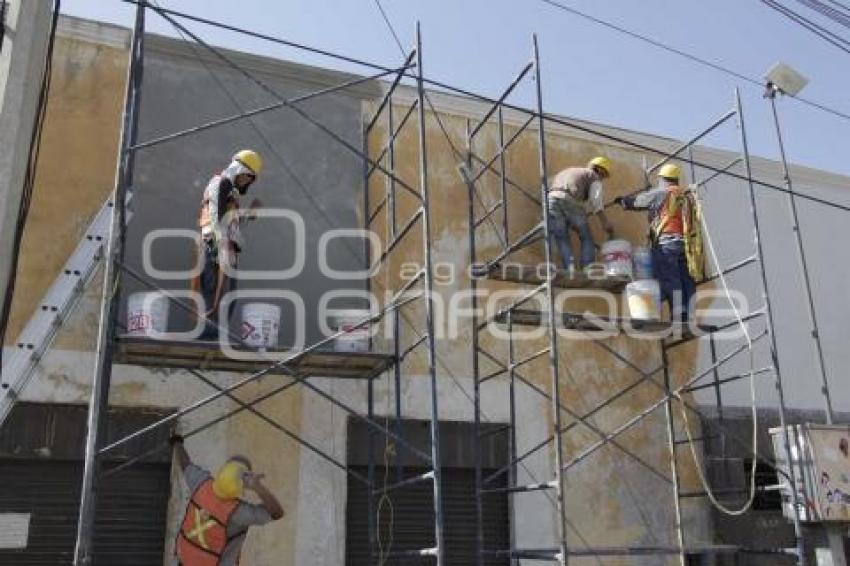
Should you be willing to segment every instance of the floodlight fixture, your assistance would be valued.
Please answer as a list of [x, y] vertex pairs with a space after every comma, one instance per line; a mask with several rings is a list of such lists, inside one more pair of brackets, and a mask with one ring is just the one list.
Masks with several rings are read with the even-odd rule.
[[777, 91], [790, 96], [796, 96], [809, 82], [807, 78], [784, 62], [779, 62], [772, 66], [764, 77], [767, 82], [768, 91]]

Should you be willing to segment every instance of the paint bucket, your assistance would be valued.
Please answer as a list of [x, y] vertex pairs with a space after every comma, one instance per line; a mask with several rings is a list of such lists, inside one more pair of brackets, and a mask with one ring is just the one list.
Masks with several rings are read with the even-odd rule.
[[245, 345], [258, 348], [277, 348], [281, 311], [281, 307], [266, 303], [247, 303], [242, 308], [241, 338]]
[[169, 304], [168, 298], [161, 292], [138, 292], [130, 295], [128, 299], [127, 314], [127, 334], [133, 336], [142, 336], [155, 337], [166, 332], [168, 324]]
[[636, 247], [633, 252], [634, 274], [634, 280], [644, 280], [653, 278], [653, 269], [651, 252], [649, 248], [645, 247]]
[[630, 241], [617, 239], [608, 241], [603, 244], [601, 249], [604, 263], [606, 276], [615, 276], [631, 277], [633, 269], [632, 260], [632, 247]]
[[334, 339], [334, 350], [338, 352], [365, 352], [369, 350], [370, 334], [369, 324], [356, 328], [355, 326], [371, 316], [370, 310], [352, 309], [349, 310], [336, 310], [331, 318], [330, 323], [330, 327], [333, 334], [343, 331], [350, 330], [347, 333], [341, 334]]
[[628, 284], [625, 289], [625, 294], [629, 310], [629, 314], [632, 319], [645, 320], [659, 320], [661, 311], [660, 289], [658, 281], [653, 279], [643, 279]]

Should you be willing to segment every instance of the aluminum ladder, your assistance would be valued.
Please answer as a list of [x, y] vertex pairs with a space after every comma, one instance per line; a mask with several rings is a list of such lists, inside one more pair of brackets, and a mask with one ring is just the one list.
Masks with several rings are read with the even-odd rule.
[[[10, 353], [4, 353], [2, 371], [0, 379], [0, 428], [4, 424], [14, 405], [30, 381], [43, 357], [47, 352], [59, 330], [74, 310], [103, 257], [104, 244], [109, 235], [114, 197], [110, 197], [97, 213], [61, 271], [41, 300], [34, 313], [17, 338]], [[133, 192], [128, 188], [126, 202], [126, 218], [128, 223], [133, 213], [129, 206]]]

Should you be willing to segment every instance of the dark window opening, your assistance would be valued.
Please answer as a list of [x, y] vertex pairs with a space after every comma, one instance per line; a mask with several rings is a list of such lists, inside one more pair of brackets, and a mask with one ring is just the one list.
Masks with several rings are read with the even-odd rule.
[[[782, 507], [781, 492], [778, 490], [764, 491], [764, 488], [771, 486], [776, 486], [779, 482], [778, 476], [775, 470], [767, 464], [759, 461], [756, 465], [755, 477], [756, 493], [752, 508], [753, 510], [768, 511], [781, 511]], [[745, 479], [745, 484], [748, 490], [751, 482], [752, 462], [751, 457], [743, 460]]]
[[[383, 562], [386, 566], [433, 566], [434, 559], [393, 555], [400, 551], [426, 549], [434, 546], [433, 486], [429, 480], [391, 492], [392, 513], [386, 501], [380, 510], [380, 540], [385, 553], [388, 549], [390, 558]], [[474, 469], [458, 468], [443, 468], [444, 530], [447, 564], [453, 566], [471, 566], [476, 564], [476, 510]], [[368, 493], [366, 485], [349, 475], [346, 520], [346, 564], [350, 566], [377, 563], [377, 558], [370, 560], [368, 524]], [[492, 495], [484, 498], [483, 520], [485, 549], [504, 549], [510, 546], [509, 517], [507, 496]], [[487, 557], [484, 562], [487, 566], [505, 566], [509, 564], [509, 558]], [[425, 473], [426, 468], [404, 468], [404, 478]], [[385, 467], [375, 467], [375, 477], [381, 486]], [[368, 467], [358, 466], [351, 468], [364, 476], [368, 476]], [[394, 467], [389, 474], [389, 484], [396, 479]], [[505, 486], [504, 475], [501, 483], [492, 483], [493, 488]], [[388, 548], [390, 533], [392, 533], [392, 546]], [[380, 496], [375, 496], [375, 505], [379, 504]], [[485, 476], [496, 470], [484, 470]]]

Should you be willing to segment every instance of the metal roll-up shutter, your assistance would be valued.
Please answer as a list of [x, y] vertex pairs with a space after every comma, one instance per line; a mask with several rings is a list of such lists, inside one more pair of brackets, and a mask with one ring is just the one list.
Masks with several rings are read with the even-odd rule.
[[[444, 535], [446, 547], [447, 564], [453, 566], [476, 564], [476, 517], [474, 468], [442, 468], [444, 506]], [[392, 513], [392, 546], [390, 552], [432, 547], [434, 542], [433, 488], [431, 482], [426, 481], [391, 492]], [[368, 491], [366, 485], [349, 475], [346, 517], [346, 565], [361, 566], [371, 563], [368, 532]], [[484, 499], [484, 537], [487, 548], [508, 548], [510, 544], [508, 502], [506, 495], [492, 495]], [[434, 559], [405, 556], [391, 558], [384, 563], [393, 566], [399, 565], [432, 566]], [[385, 550], [391, 526], [389, 506], [384, 504], [380, 518], [382, 539]], [[509, 564], [508, 558], [489, 557], [484, 564], [495, 566]], [[424, 473], [426, 469], [406, 467], [403, 476], [410, 477]], [[383, 485], [384, 468], [376, 465], [375, 476], [377, 486]], [[368, 466], [353, 466], [353, 470], [364, 476], [368, 476]], [[390, 468], [388, 483], [396, 482], [395, 469]], [[495, 470], [484, 470], [485, 476]], [[376, 506], [380, 498], [375, 497]], [[493, 487], [500, 486], [494, 482]]]
[[[79, 504], [82, 463], [78, 461], [34, 460], [5, 460], [0, 463], [0, 513], [31, 513], [27, 548], [22, 550], [0, 550], [0, 566], [48, 565], [55, 566], [72, 564]], [[168, 500], [170, 491], [170, 466], [160, 463], [135, 465], [101, 482], [96, 518], [95, 555], [94, 564], [98, 566], [157, 566], [162, 564]]]

